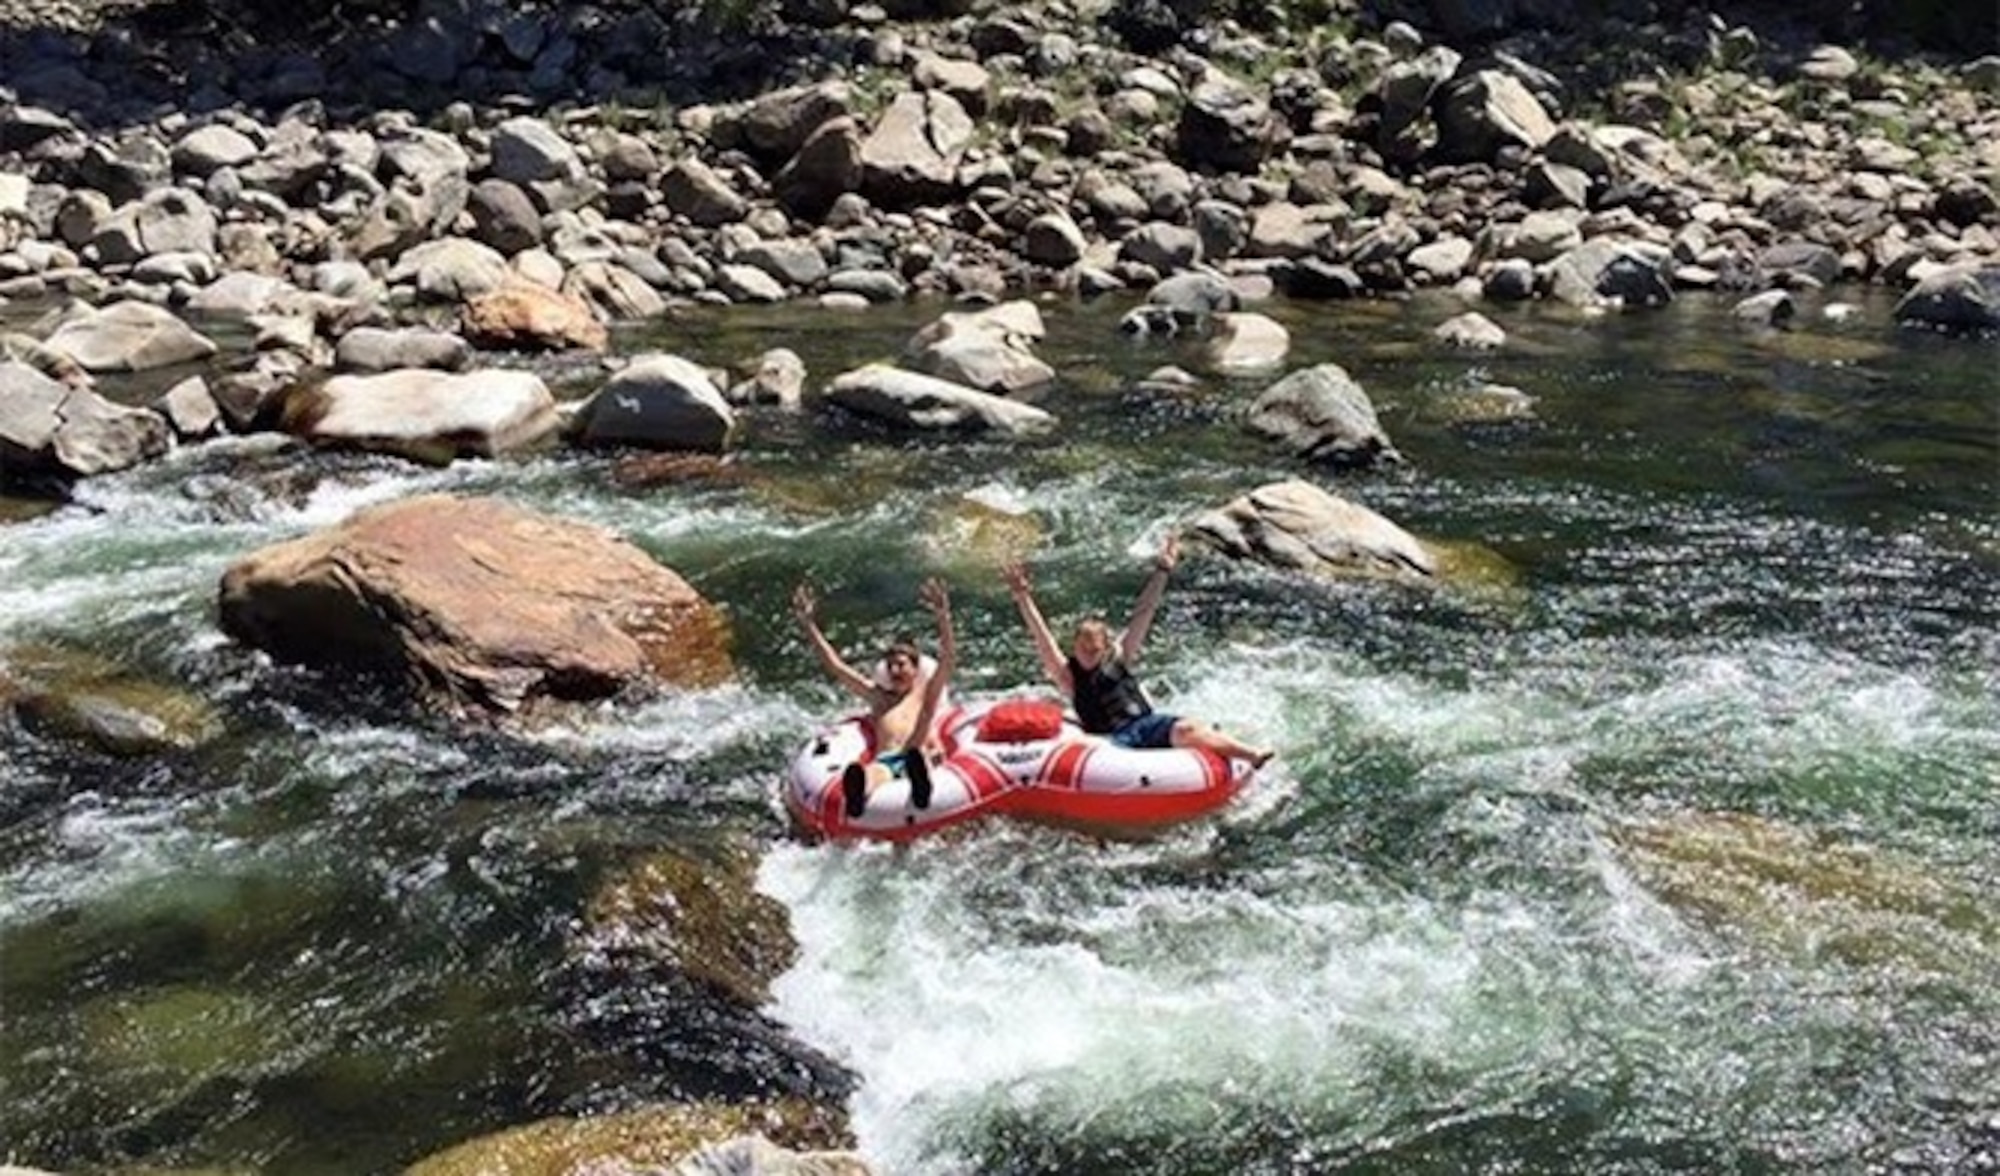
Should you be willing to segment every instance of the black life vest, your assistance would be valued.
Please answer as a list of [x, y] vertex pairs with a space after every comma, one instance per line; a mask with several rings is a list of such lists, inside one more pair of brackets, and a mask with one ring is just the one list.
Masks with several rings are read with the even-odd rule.
[[1073, 702], [1079, 721], [1086, 731], [1095, 734], [1109, 734], [1131, 720], [1153, 713], [1152, 708], [1136, 678], [1122, 661], [1109, 657], [1091, 669], [1084, 669], [1072, 655], [1065, 660], [1073, 685]]

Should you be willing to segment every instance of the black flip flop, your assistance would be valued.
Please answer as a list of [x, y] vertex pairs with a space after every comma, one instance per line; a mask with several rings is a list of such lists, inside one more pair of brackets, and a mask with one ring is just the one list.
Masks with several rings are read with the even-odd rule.
[[843, 769], [841, 779], [845, 815], [850, 819], [860, 818], [865, 812], [867, 797], [867, 785], [866, 770], [860, 762], [851, 762]]

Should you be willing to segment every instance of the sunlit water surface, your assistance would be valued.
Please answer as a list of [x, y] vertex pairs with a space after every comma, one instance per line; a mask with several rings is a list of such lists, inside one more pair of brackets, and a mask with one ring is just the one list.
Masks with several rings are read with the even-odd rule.
[[[900, 439], [829, 412], [749, 414], [735, 480], [627, 488], [611, 457], [569, 454], [426, 469], [380, 458], [308, 455], [264, 439], [217, 443], [79, 489], [74, 505], [0, 527], [0, 646], [82, 648], [194, 693], [226, 716], [227, 735], [191, 755], [118, 762], [22, 727], [0, 742], [0, 1157], [73, 1172], [168, 1164], [311, 1174], [390, 1171], [461, 1139], [539, 1117], [755, 1092], [846, 1098], [862, 1150], [886, 1173], [1997, 1170], [2000, 1148], [2000, 428], [1991, 346], [1896, 335], [1880, 302], [1850, 325], [1757, 336], [1711, 303], [1604, 321], [1522, 309], [1500, 354], [1448, 354], [1426, 337], [1451, 306], [1426, 302], [1276, 310], [1294, 333], [1293, 365], [1335, 359], [1364, 383], [1409, 466], [1343, 477], [1298, 466], [1237, 426], [1261, 379], [1173, 395], [1134, 391], [1138, 375], [1196, 352], [1117, 336], [1115, 307], [1046, 306], [1060, 431], [1046, 440]], [[909, 589], [929, 571], [955, 583], [968, 692], [1027, 688], [1034, 670], [969, 500], [1027, 514], [1040, 587], [1054, 617], [1125, 608], [1166, 529], [1262, 482], [1306, 476], [1459, 553], [1470, 574], [1441, 590], [1301, 580], [1191, 556], [1176, 580], [1149, 652], [1155, 699], [1281, 748], [1277, 765], [1222, 817], [1132, 845], [996, 823], [894, 852], [787, 840], [772, 789], [796, 741], [842, 702], [808, 659], [784, 607], [792, 583], [815, 579], [835, 641], [862, 650], [921, 620]], [[271, 665], [217, 632], [216, 580], [235, 558], [373, 503], [432, 490], [498, 495], [627, 533], [729, 612], [742, 674], [717, 690], [589, 711], [528, 739], [454, 731], [416, 718], [376, 687]], [[758, 885], [787, 905], [802, 954], [760, 1012], [595, 973], [575, 950], [578, 913], [606, 872], [647, 852], [749, 842], [764, 849]], [[669, 325], [653, 342], [716, 364], [791, 345], [819, 378], [896, 350], [938, 306], [858, 318], [741, 312]], [[1535, 397], [1531, 416], [1488, 420], [1475, 390], [1493, 381]]]

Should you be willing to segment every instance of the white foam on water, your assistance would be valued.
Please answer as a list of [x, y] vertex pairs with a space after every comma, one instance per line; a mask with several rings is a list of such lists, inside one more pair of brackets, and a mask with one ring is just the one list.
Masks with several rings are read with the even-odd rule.
[[184, 872], [192, 861], [218, 850], [214, 838], [189, 830], [184, 813], [176, 806], [143, 799], [114, 799], [95, 793], [81, 793], [66, 799], [64, 810], [52, 823], [46, 852], [0, 875], [0, 926], [31, 920], [62, 910], [88, 907], [99, 899], [143, 882]]
[[1336, 897], [1322, 881], [1295, 896], [1104, 882], [1093, 906], [1068, 912], [1060, 936], [999, 937], [968, 905], [963, 870], [1006, 868], [1001, 855], [962, 845], [901, 858], [877, 849], [780, 848], [766, 858], [761, 884], [792, 908], [802, 958], [774, 987], [775, 1012], [806, 1039], [827, 1048], [863, 1078], [850, 1108], [861, 1149], [887, 1173], [975, 1171], [953, 1138], [962, 1125], [1007, 1109], [1035, 1116], [1039, 1132], [1062, 1138], [1105, 1116], [1128, 1116], [1148, 1130], [1202, 1130], [1225, 1098], [1308, 1114], [1332, 1100], [1367, 1108], [1383, 1053], [1453, 1072], [1483, 1072], [1526, 1064], [1550, 1049], [1551, 1028], [1526, 992], [1505, 998], [1524, 1010], [1517, 1023], [1495, 1015], [1493, 987], [1512, 944], [1546, 936], [1536, 912], [1499, 907], [1458, 914], [1378, 891]]

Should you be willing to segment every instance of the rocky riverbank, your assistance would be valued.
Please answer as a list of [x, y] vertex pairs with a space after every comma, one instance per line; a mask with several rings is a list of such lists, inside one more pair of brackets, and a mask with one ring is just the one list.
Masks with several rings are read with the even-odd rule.
[[[1673, 5], [1590, 23], [1554, 5], [1555, 28], [1474, 6], [1436, 5], [1391, 22], [1350, 9], [1261, 31], [1124, 0], [1112, 5], [989, 6], [936, 20], [835, 3], [810, 12], [744, 12], [734, 35], [702, 38], [651, 10], [439, 6], [400, 23], [349, 11], [314, 51], [258, 40], [195, 6], [147, 9], [128, 19], [52, 8], [40, 28], [9, 30], [0, 60], [0, 316], [11, 322], [0, 443], [10, 477], [77, 476], [130, 464], [180, 438], [299, 420], [286, 401], [330, 372], [482, 367], [481, 351], [604, 350], [607, 325], [671, 316], [676, 305], [804, 300], [852, 308], [928, 294], [981, 302], [1020, 292], [1149, 292], [1160, 310], [1130, 317], [1130, 329], [1191, 329], [1257, 298], [1390, 297], [1422, 285], [1460, 289], [1468, 302], [1546, 298], [1593, 310], [1655, 305], [1693, 287], [1761, 293], [1742, 313], [1782, 325], [1793, 288], [1863, 281], [1910, 289], [1898, 316], [1955, 330], [2000, 327], [2000, 55], [1949, 62], [1805, 42]], [[86, 398], [93, 374], [179, 368], [207, 361], [206, 385], [177, 384], [137, 409]], [[232, 322], [254, 342], [217, 360], [213, 326]], [[1475, 318], [1453, 340], [1491, 346], [1494, 334]], [[757, 391], [751, 370], [717, 383]]]

